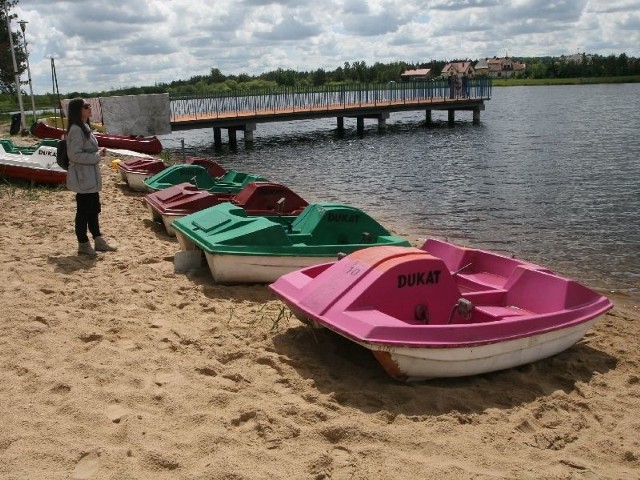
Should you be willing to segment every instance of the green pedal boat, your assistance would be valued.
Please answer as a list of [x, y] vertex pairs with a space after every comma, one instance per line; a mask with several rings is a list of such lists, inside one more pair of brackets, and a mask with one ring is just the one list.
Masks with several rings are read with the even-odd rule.
[[186, 182], [190, 183], [200, 189], [207, 190], [213, 193], [229, 193], [233, 194], [237, 193], [250, 183], [258, 181], [267, 181], [264, 177], [256, 174], [240, 172], [233, 170], [229, 170], [221, 177], [212, 177], [206, 168], [200, 165], [188, 164], [178, 164], [167, 168], [145, 179], [144, 184], [147, 191], [152, 192], [159, 191]]
[[218, 283], [271, 283], [284, 274], [301, 268], [326, 262], [360, 249], [376, 245], [410, 246], [409, 241], [393, 235], [366, 213], [352, 206], [327, 203], [310, 205], [297, 217], [291, 220], [248, 216], [244, 209], [227, 202], [197, 212], [174, 221], [172, 225], [182, 251], [203, 251], [213, 278]]

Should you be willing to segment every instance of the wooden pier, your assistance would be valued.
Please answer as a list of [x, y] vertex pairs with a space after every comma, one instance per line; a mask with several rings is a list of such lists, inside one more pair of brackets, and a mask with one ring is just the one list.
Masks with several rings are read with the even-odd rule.
[[488, 78], [471, 79], [463, 88], [456, 88], [443, 81], [435, 81], [420, 83], [398, 83], [379, 85], [326, 87], [321, 89], [287, 89], [279, 91], [264, 91], [241, 95], [224, 95], [205, 97], [177, 97], [171, 99], [171, 126], [173, 131], [198, 128], [213, 128], [214, 144], [222, 143], [221, 129], [227, 129], [230, 143], [236, 143], [238, 131], [243, 131], [245, 142], [251, 142], [258, 123], [284, 122], [332, 117], [336, 117], [338, 130], [344, 129], [344, 118], [357, 118], [357, 131], [363, 131], [365, 118], [377, 120], [379, 128], [384, 128], [390, 115], [395, 112], [425, 110], [425, 122], [431, 123], [433, 110], [447, 110], [449, 123], [455, 122], [455, 111], [473, 111], [473, 123], [479, 123], [485, 100], [490, 99], [492, 81]]

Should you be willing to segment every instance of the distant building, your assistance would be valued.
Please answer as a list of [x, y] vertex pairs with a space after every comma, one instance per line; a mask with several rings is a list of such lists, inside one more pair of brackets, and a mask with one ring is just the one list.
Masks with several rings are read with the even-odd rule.
[[475, 74], [475, 70], [471, 62], [452, 62], [445, 65], [442, 71], [442, 76], [447, 77], [453, 75], [460, 77], [466, 75], [470, 77]]
[[587, 55], [584, 53], [575, 53], [577, 54], [569, 55], [567, 56], [563, 55], [560, 57], [560, 61], [567, 63], [581, 63], [585, 60], [588, 64], [592, 60], [592, 56], [591, 55]]
[[429, 79], [431, 70], [429, 69], [414, 69], [412, 70], [407, 70], [401, 74], [401, 81], [424, 81]]
[[508, 78], [516, 74], [523, 72], [526, 68], [526, 64], [515, 61], [508, 57], [497, 58], [496, 56], [492, 58], [486, 58], [478, 61], [475, 66], [475, 71], [477, 75], [483, 75], [495, 78]]

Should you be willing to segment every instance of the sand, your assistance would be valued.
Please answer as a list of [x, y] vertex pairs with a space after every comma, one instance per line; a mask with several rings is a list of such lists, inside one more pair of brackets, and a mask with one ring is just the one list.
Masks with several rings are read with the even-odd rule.
[[74, 201], [71, 191], [4, 187], [0, 189], [0, 406], [3, 418], [0, 434], [0, 478], [5, 479], [339, 479], [422, 478], [621, 479], [640, 478], [640, 311], [638, 299], [613, 297], [615, 305], [578, 344], [557, 356], [527, 366], [474, 377], [403, 384], [388, 377], [366, 351], [327, 331], [314, 332], [291, 316], [265, 286], [222, 286], [214, 284], [207, 269], [193, 274], [174, 273], [173, 256], [179, 245], [151, 220], [139, 193], [131, 192], [114, 171], [104, 165], [102, 231], [119, 245], [118, 252], [101, 254], [96, 260], [78, 257], [73, 229]]

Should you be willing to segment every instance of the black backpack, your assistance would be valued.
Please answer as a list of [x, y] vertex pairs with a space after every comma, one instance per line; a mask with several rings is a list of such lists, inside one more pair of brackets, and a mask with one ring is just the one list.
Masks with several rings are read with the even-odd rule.
[[63, 170], [68, 170], [69, 164], [69, 158], [67, 152], [67, 144], [65, 139], [61, 139], [63, 140], [59, 140], [57, 147], [56, 158], [57, 163]]

